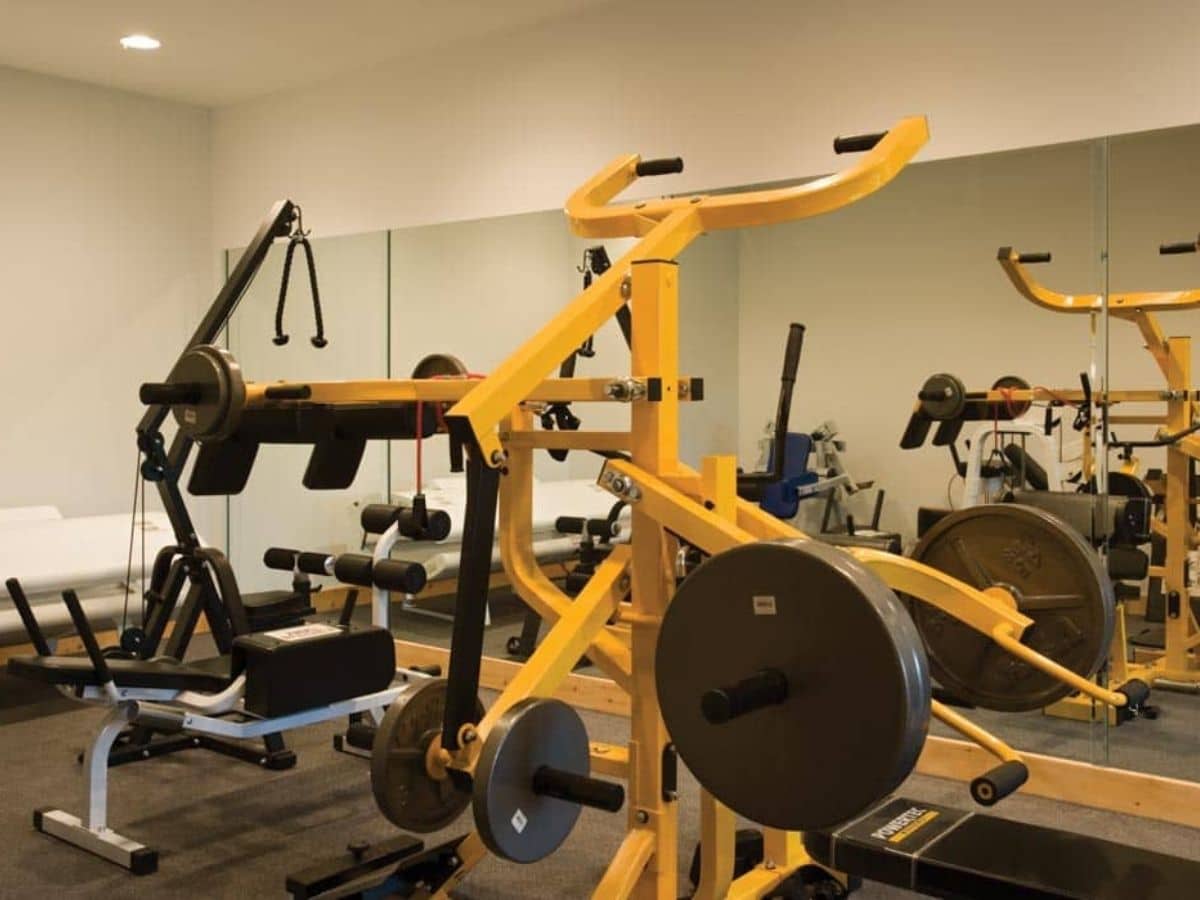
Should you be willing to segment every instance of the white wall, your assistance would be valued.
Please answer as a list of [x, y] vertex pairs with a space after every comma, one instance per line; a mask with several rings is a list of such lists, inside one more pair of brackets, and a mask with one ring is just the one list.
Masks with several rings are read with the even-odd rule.
[[834, 2], [830, 0], [660, 0], [620, 1], [565, 21], [388, 63], [319, 85], [216, 111], [214, 118], [214, 237], [217, 248], [242, 244], [272, 200], [288, 195], [304, 204], [310, 224], [325, 235], [555, 208], [593, 170], [618, 153], [683, 154], [689, 172], [662, 185], [668, 190], [763, 181], [828, 171], [840, 165], [829, 149], [832, 135], [879, 129], [903, 114], [929, 114], [934, 138], [921, 157], [928, 160], [1200, 121], [1200, 87], [1194, 43], [1200, 28], [1200, 8], [1196, 4], [1015, 0], [1001, 7], [950, 0]]
[[[55, 504], [67, 515], [127, 511], [130, 505], [135, 451], [134, 428], [143, 410], [136, 397], [139, 382], [164, 377], [211, 296], [214, 275], [209, 208], [209, 111], [0, 67], [0, 302], [4, 339], [0, 362], [5, 427], [0, 432], [0, 505]], [[207, 537], [224, 524], [212, 504], [196, 504], [199, 525]]]

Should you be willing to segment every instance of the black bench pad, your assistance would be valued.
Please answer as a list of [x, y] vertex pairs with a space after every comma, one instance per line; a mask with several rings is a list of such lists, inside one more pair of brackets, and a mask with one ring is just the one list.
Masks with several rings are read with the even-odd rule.
[[[167, 658], [144, 660], [108, 659], [107, 663], [117, 687], [212, 692], [223, 690], [231, 682], [228, 657], [194, 663], [180, 663]], [[7, 672], [18, 677], [57, 685], [98, 686], [100, 682], [91, 661], [83, 657], [53, 656], [14, 657], [8, 660]]]
[[818, 863], [853, 875], [942, 898], [1087, 898], [1091, 900], [1190, 900], [1200, 895], [1200, 862], [1073, 833], [896, 797], [884, 803], [860, 819], [831, 831], [805, 833], [805, 847]]

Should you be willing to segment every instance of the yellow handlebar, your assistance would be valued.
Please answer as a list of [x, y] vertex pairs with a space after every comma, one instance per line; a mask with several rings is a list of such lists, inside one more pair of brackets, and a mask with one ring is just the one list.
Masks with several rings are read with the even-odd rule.
[[715, 195], [695, 195], [608, 206], [609, 202], [638, 180], [639, 155], [618, 157], [572, 194], [565, 208], [572, 230], [580, 236], [602, 238], [644, 235], [673, 211], [693, 207], [699, 214], [705, 231], [773, 224], [817, 215], [849, 205], [883, 187], [902, 170], [929, 138], [928, 124], [922, 115], [903, 119], [894, 124], [857, 164], [845, 170], [793, 187]]

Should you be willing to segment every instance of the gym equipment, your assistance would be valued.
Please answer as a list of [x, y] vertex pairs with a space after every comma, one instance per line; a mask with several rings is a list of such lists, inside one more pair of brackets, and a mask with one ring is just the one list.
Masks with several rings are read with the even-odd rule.
[[[789, 831], [828, 826], [849, 818], [895, 789], [911, 770], [924, 743], [930, 712], [930, 687], [921, 639], [896, 597], [879, 577], [844, 552], [814, 541], [750, 543], [724, 552], [699, 565], [680, 585], [664, 616], [655, 657], [659, 703], [669, 732], [683, 762], [719, 801], [755, 822]], [[829, 771], [854, 758], [855, 783], [829, 791]], [[819, 741], [812, 738], [812, 710], [823, 709]]]
[[588, 736], [578, 712], [560, 700], [528, 698], [509, 707], [489, 732], [476, 767], [479, 774], [472, 793], [473, 814], [483, 843], [496, 855], [515, 862], [530, 863], [548, 856], [569, 836], [583, 805], [615, 813], [623, 806], [625, 791], [620, 785], [589, 777], [590, 759]]
[[1198, 862], [1064, 831], [903, 798], [887, 800], [855, 820], [831, 830], [809, 832], [804, 835], [805, 848], [823, 865], [928, 896], [948, 898], [1087, 898], [1091, 900], [1125, 900], [1133, 896], [1150, 900], [1180, 900], [1193, 896], [1200, 873]]
[[[432, 679], [410, 686], [394, 700], [376, 731], [371, 756], [371, 783], [376, 802], [381, 812], [398, 827], [424, 833], [435, 831], [450, 825], [471, 801], [470, 791], [462, 789], [451, 779], [434, 780], [427, 777], [426, 766], [431, 744], [440, 729], [446, 702], [446, 681], [441, 679]], [[476, 716], [482, 718], [483, 706], [477, 702]]]
[[[634, 246], [485, 379], [453, 385], [458, 394], [432, 394], [433, 382], [278, 385], [281, 390], [308, 392], [308, 402], [351, 403], [369, 400], [454, 399], [444, 423], [466, 452], [466, 513], [442, 723], [425, 752], [424, 780], [471, 786], [476, 830], [455, 847], [460, 865], [429, 888], [443, 896], [488, 852], [526, 859], [549, 852], [569, 828], [568, 809], [528, 842], [513, 837], [524, 805], [576, 784], [568, 802], [614, 794], [592, 777], [614, 774], [628, 779], [629, 831], [595, 892], [602, 897], [652, 896], [676, 900], [677, 755], [705, 763], [704, 741], [690, 733], [677, 745], [663, 718], [691, 714], [697, 735], [771, 734], [779, 739], [737, 746], [739, 769], [750, 770], [771, 754], [798, 760], [820, 753], [811, 725], [830, 713], [821, 700], [856, 695], [849, 665], [827, 656], [846, 647], [782, 627], [742, 649], [720, 648], [734, 666], [714, 680], [709, 657], [698, 660], [675, 617], [717, 615], [715, 622], [693, 627], [708, 640], [747, 610], [795, 624], [810, 615], [818, 593], [824, 615], [839, 609], [843, 630], [858, 622], [873, 651], [855, 656], [856, 665], [877, 674], [889, 696], [846, 727], [860, 730], [873, 715], [883, 722], [864, 766], [857, 754], [844, 754], [826, 769], [784, 774], [792, 802], [771, 804], [784, 790], [764, 778], [758, 791], [718, 785], [737, 805], [799, 824], [860, 813], [903, 778], [916, 755], [928, 715], [934, 715], [998, 758], [998, 765], [975, 780], [973, 796], [991, 804], [1020, 786], [1026, 771], [1016, 750], [930, 697], [928, 668], [920, 642], [892, 590], [952, 614], [1029, 666], [1102, 703], [1125, 707], [1140, 696], [1106, 690], [1023, 642], [1035, 624], [1003, 585], [983, 591], [918, 562], [868, 548], [815, 549], [806, 536], [737, 494], [748, 483], [732, 457], [708, 457], [697, 473], [677, 459], [679, 403], [696, 397], [678, 371], [678, 254], [702, 232], [794, 220], [839, 208], [885, 186], [927, 139], [926, 123], [918, 118], [901, 121], [889, 131], [838, 142], [868, 155], [848, 170], [791, 188], [605, 205], [639, 177], [681, 170], [681, 162], [619, 158], [582, 186], [567, 202], [567, 216], [575, 232], [588, 238], [637, 237]], [[575, 599], [570, 598], [542, 572], [532, 551], [533, 453], [550, 448], [596, 450], [606, 457], [598, 484], [632, 510], [632, 541], [612, 548]], [[584, 652], [631, 696], [630, 747], [591, 746], [591, 774], [540, 782], [502, 751], [523, 734], [569, 734], [571, 727], [544, 704]], [[506, 575], [516, 592], [553, 626], [481, 719], [477, 702], [493, 542], [497, 537]], [[588, 385], [579, 379], [544, 378], [627, 302], [631, 317], [631, 375]], [[833, 875], [816, 867], [795, 832], [769, 825], [763, 830], [764, 862], [738, 878], [734, 893], [764, 897], [812, 878], [829, 883]], [[701, 797], [702, 845], [699, 897], [725, 896], [733, 882], [735, 814], [706, 790]], [[538, 430], [534, 405], [588, 398], [632, 404], [628, 433]], [[852, 678], [844, 684], [815, 683], [791, 658], [773, 657], [781, 643], [819, 655], [828, 672]], [[826, 590], [806, 593], [804, 581], [775, 582], [763, 558], [785, 553], [792, 572], [814, 577]], [[682, 546], [709, 558], [676, 589], [675, 561]], [[724, 589], [708, 579], [727, 572], [766, 583], [760, 593]], [[264, 402], [248, 387], [245, 416]], [[403, 860], [387, 877], [407, 881]], [[793, 715], [772, 715], [781, 704]]]
[[[1099, 556], [1074, 531], [1045, 511], [1013, 504], [988, 504], [954, 512], [942, 519], [921, 538], [911, 557], [984, 591], [1000, 586], [1014, 598], [1017, 610], [1034, 621], [1025, 638], [1025, 644], [1086, 678], [1099, 669], [1106, 659], [1114, 627], [1114, 596]], [[927, 649], [933, 675], [951, 694], [977, 706], [1006, 711], [1026, 711], [1041, 708], [1071, 693], [1072, 687], [1012, 656], [988, 637], [940, 610], [910, 600], [909, 610]]]
[[[87, 652], [86, 658], [51, 656], [36, 617], [14, 579], [8, 585], [39, 656], [10, 658], [7, 667], [9, 674], [58, 686], [67, 696], [109, 709], [84, 757], [86, 814], [81, 818], [61, 810], [41, 809], [34, 812], [34, 827], [144, 876], [157, 870], [157, 852], [112, 830], [106, 823], [110, 748], [127, 727], [149, 727], [188, 742], [252, 739], [386, 705], [404, 690], [391, 684], [398, 674], [405, 679], [417, 674], [395, 669], [393, 641], [388, 631], [372, 626], [360, 627], [349, 624], [355, 596], [349, 595], [340, 625], [306, 624], [236, 638], [231, 654], [186, 663], [170, 657], [146, 659], [105, 658], [75, 593], [67, 589], [62, 597]], [[271, 762], [261, 751], [256, 757], [263, 766]]]

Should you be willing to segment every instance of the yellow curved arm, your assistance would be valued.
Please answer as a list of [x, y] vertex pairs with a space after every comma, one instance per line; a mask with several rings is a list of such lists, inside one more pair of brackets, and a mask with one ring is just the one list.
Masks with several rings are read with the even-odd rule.
[[[1019, 254], [1011, 248], [1002, 248], [998, 255], [998, 262], [1018, 292], [1040, 307], [1060, 313], [1088, 313], [1103, 310], [1103, 297], [1098, 294], [1064, 294], [1051, 290], [1032, 277], [1025, 265], [1019, 261]], [[1115, 316], [1125, 312], [1137, 312], [1194, 309], [1200, 307], [1200, 288], [1182, 291], [1113, 293], [1109, 295], [1109, 309]]]
[[639, 179], [635, 169], [642, 158], [634, 154], [617, 158], [577, 190], [568, 200], [565, 210], [573, 231], [580, 236], [601, 238], [644, 235], [674, 210], [693, 208], [699, 213], [704, 231], [711, 231], [771, 224], [823, 214], [855, 202], [888, 184], [929, 139], [927, 120], [921, 115], [900, 120], [888, 130], [884, 138], [851, 168], [792, 187], [715, 195], [695, 195], [608, 206], [611, 200]]

